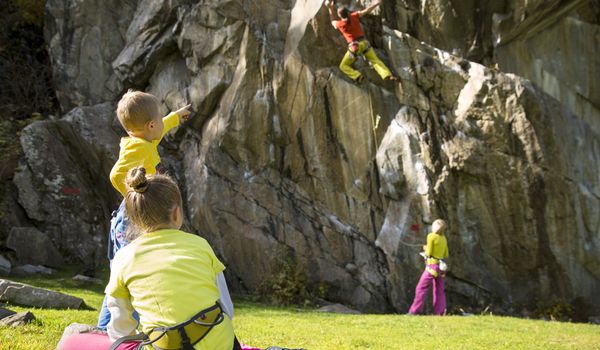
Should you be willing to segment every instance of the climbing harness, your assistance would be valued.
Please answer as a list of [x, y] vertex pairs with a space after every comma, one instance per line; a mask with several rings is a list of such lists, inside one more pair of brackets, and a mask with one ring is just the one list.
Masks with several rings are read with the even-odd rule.
[[445, 263], [443, 259], [439, 259], [434, 257], [430, 257], [428, 256], [423, 252], [419, 254], [425, 259], [426, 263], [426, 270], [434, 277], [438, 277], [438, 272], [434, 269], [428, 266], [431, 265], [438, 265], [440, 271], [445, 273], [448, 269], [448, 267], [446, 263]]
[[[363, 37], [359, 37], [353, 41], [348, 44], [348, 51], [351, 58], [355, 59], [359, 58], [363, 60], [367, 63], [369, 67], [373, 68], [372, 62], [366, 58], [365, 54], [368, 50], [372, 48], [370, 42]], [[362, 41], [367, 42], [364, 48], [361, 52], [359, 46]]]
[[218, 302], [216, 304], [199, 312], [187, 321], [170, 327], [157, 327], [151, 330], [148, 334], [142, 333], [135, 335], [120, 338], [112, 344], [110, 350], [116, 350], [118, 346], [124, 342], [133, 341], [141, 341], [136, 349], [141, 350], [144, 346], [149, 345], [156, 350], [194, 350], [194, 345], [201, 341], [210, 331], [213, 327], [221, 323], [225, 317], [222, 309]]
[[428, 266], [426, 268], [427, 272], [433, 276], [435, 278], [439, 277], [438, 276], [438, 272], [434, 269]]
[[[359, 55], [363, 54], [371, 48], [371, 43], [367, 40], [366, 40], [364, 36], [360, 36], [362, 37], [357, 38], [348, 44], [348, 50], [352, 58], [354, 58], [358, 56]], [[362, 41], [366, 41], [366, 45], [365, 47], [362, 51], [362, 53], [358, 53], [360, 48], [359, 46]]]

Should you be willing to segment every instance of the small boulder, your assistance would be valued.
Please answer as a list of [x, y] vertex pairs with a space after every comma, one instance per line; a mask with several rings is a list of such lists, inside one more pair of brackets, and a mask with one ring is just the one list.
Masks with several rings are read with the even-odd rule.
[[34, 320], [36, 320], [35, 319], [34, 315], [30, 312], [23, 312], [21, 313], [16, 313], [10, 316], [8, 316], [0, 320], [0, 327], [4, 327], [8, 326], [13, 327], [22, 326]]
[[12, 265], [11, 264], [9, 260], [4, 257], [5, 256], [0, 255], [0, 275], [6, 275], [10, 274]]
[[54, 291], [38, 288], [25, 284], [0, 279], [0, 301], [7, 302], [13, 304], [44, 308], [51, 308], [64, 309], [62, 308], [78, 309], [84, 305], [84, 303], [82, 299]]
[[44, 265], [54, 267], [59, 267], [63, 265], [64, 261], [62, 256], [48, 236], [33, 227], [13, 227], [10, 232], [6, 242], [7, 247], [15, 251], [18, 262], [23, 264]]
[[99, 279], [95, 278], [79, 274], [75, 276], [72, 279], [79, 282], [88, 283], [93, 283], [100, 284], [103, 282]]
[[51, 275], [55, 273], [54, 269], [49, 268], [39, 265], [32, 265], [28, 264], [26, 265], [18, 266], [12, 269], [11, 274], [15, 276], [26, 276], [39, 274], [44, 275]]
[[327, 305], [320, 308], [316, 311], [323, 312], [331, 313], [348, 314], [362, 314], [358, 311], [350, 308], [344, 305], [340, 304], [330, 304], [332, 305]]
[[0, 319], [2, 319], [9, 316], [16, 314], [17, 313], [13, 311], [8, 309], [2, 308], [0, 308]]
[[600, 325], [600, 316], [590, 316], [588, 319], [590, 324], [596, 324]]
[[103, 331], [98, 327], [86, 324], [73, 323], [68, 326], [65, 329], [55, 349], [62, 349], [62, 345], [67, 338], [71, 336], [76, 334], [89, 333], [103, 333]]

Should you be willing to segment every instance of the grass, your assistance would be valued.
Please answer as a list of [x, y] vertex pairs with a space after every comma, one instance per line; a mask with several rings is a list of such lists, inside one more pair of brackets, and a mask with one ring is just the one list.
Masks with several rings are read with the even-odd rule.
[[[600, 349], [600, 326], [585, 324], [564, 323], [493, 316], [444, 317], [392, 315], [341, 315], [320, 313], [313, 309], [286, 307], [276, 307], [234, 297], [236, 308], [234, 324], [238, 338], [244, 343], [260, 347], [275, 345], [311, 349]], [[29, 310], [34, 313], [37, 321], [19, 328], [0, 328], [0, 349], [53, 349], [66, 326], [73, 322], [94, 324], [103, 298], [101, 285], [89, 286], [71, 280], [72, 272], [64, 272], [55, 277], [18, 279], [22, 282], [67, 293], [84, 299], [86, 304], [96, 310], [46, 310], [9, 306], [13, 310], [19, 312]]]

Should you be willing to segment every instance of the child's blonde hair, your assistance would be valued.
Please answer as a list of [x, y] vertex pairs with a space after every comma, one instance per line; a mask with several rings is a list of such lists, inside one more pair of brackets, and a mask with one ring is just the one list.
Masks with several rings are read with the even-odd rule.
[[443, 234], [447, 225], [445, 221], [441, 219], [438, 219], [434, 221], [432, 225], [432, 232], [434, 233]]
[[125, 198], [125, 205], [127, 215], [135, 227], [143, 232], [151, 232], [161, 227], [171, 223], [171, 212], [176, 207], [182, 207], [182, 198], [178, 187], [174, 181], [168, 176], [159, 174], [146, 177], [146, 170], [142, 167], [136, 167], [129, 170], [126, 180], [128, 191]]
[[117, 116], [121, 124], [125, 130], [130, 131], [141, 129], [146, 123], [151, 121], [160, 116], [160, 105], [158, 100], [154, 95], [143, 92], [130, 89], [128, 92], [123, 95], [118, 104], [117, 109]]

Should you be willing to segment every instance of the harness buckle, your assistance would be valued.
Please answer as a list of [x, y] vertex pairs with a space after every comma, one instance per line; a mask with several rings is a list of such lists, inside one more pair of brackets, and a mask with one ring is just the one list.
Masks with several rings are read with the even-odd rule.
[[[371, 46], [370, 42], [363, 38], [352, 41], [348, 45], [348, 51], [350, 55], [351, 58], [364, 57], [364, 53], [366, 53], [371, 47]], [[365, 46], [363, 50], [360, 50], [360, 43], [364, 41], [365, 42], [366, 42]], [[366, 58], [365, 56], [365, 60], [370, 63]]]

